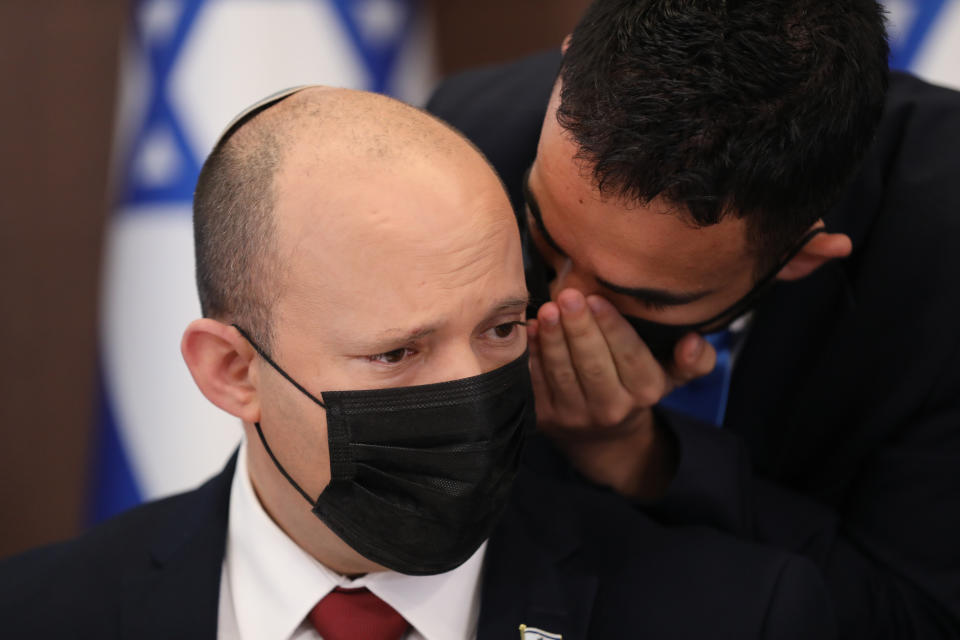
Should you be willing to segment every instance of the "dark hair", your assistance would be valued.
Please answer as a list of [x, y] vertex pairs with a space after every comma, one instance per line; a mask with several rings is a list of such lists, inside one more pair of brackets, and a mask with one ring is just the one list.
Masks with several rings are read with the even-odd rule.
[[562, 89], [557, 121], [572, 134], [581, 149], [577, 156], [591, 164], [599, 190], [624, 198], [646, 202], [658, 196], [689, 209], [693, 223], [703, 226], [715, 224], [728, 214], [747, 218], [751, 244], [766, 269], [837, 199], [870, 144], [881, 114], [887, 85], [887, 43], [883, 9], [872, 0], [595, 0], [574, 30], [561, 67]]
[[221, 139], [206, 160], [201, 170], [194, 195], [193, 218], [197, 286], [203, 315], [240, 325], [265, 349], [271, 344], [270, 309], [276, 296], [276, 279], [270, 261], [274, 237], [274, 178], [279, 162], [279, 147], [273, 133], [266, 128], [248, 126]]

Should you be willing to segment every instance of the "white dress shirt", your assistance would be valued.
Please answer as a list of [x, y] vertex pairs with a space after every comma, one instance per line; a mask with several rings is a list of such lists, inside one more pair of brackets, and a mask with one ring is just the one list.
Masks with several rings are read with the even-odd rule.
[[323, 640], [306, 617], [320, 600], [336, 587], [355, 588], [365, 587], [400, 613], [412, 625], [405, 640], [473, 640], [476, 636], [482, 567], [486, 543], [464, 564], [450, 572], [429, 576], [409, 576], [390, 571], [373, 573], [351, 580], [327, 568], [291, 540], [267, 514], [256, 496], [249, 477], [246, 459], [247, 443], [243, 441], [239, 451], [231, 491], [226, 549], [222, 570], [219, 604], [218, 635], [219, 640]]
[[735, 366], [740, 353], [745, 343], [753, 322], [754, 312], [751, 310], [740, 316], [731, 323], [728, 328], [733, 334], [733, 344], [731, 350], [731, 361], [730, 366], [732, 370]]

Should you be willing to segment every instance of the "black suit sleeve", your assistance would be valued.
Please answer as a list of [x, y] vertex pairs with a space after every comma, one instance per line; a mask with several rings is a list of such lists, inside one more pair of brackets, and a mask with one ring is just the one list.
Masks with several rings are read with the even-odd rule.
[[[683, 453], [679, 472], [666, 496], [656, 504], [640, 506], [659, 521], [675, 526], [709, 526], [739, 538], [786, 549], [812, 559], [829, 586], [842, 638], [936, 639], [960, 638], [960, 563], [960, 509], [956, 450], [935, 453], [936, 443], [956, 439], [960, 417], [956, 411], [928, 417], [923, 424], [912, 424], [912, 439], [878, 454], [860, 474], [845, 509], [838, 510], [769, 481], [751, 469], [748, 454], [734, 435], [673, 415], [671, 423]], [[770, 611], [773, 617], [787, 618], [791, 605], [808, 599], [792, 580], [797, 595], [777, 601]], [[923, 432], [933, 437], [924, 443]]]
[[804, 559], [795, 559], [784, 566], [771, 598], [764, 622], [761, 637], [770, 640], [796, 640], [833, 638], [837, 636], [837, 632], [830, 602], [820, 573], [816, 567]]
[[[589, 638], [719, 638], [735, 640], [828, 640], [838, 637], [829, 594], [821, 572], [807, 559], [781, 550], [746, 542], [707, 527], [668, 527], [635, 510], [611, 491], [589, 486], [571, 474], [560, 453], [536, 437], [529, 438], [523, 474], [515, 489], [514, 504], [519, 510], [508, 515], [514, 523], [490, 541], [487, 589], [505, 582], [562, 584], [565, 577], [596, 590], [593, 602], [578, 608], [590, 614]], [[545, 554], [560, 559], [554, 570], [532, 570], [534, 559]], [[561, 589], [562, 596], [583, 603], [589, 592]], [[528, 539], [527, 543], [503, 544], [506, 537]], [[537, 606], [541, 611], [559, 608], [542, 601]]]

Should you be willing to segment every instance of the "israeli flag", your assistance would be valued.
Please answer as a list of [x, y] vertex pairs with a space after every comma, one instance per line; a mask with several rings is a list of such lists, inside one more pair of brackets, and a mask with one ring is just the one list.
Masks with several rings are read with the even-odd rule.
[[960, 90], [960, 0], [884, 0], [890, 21], [891, 33], [891, 68], [908, 70], [931, 82]]
[[197, 390], [180, 355], [179, 344], [183, 328], [200, 313], [195, 284], [190, 202], [200, 166], [226, 123], [249, 104], [283, 87], [316, 83], [386, 92], [414, 104], [424, 103], [434, 83], [431, 33], [418, 0], [134, 0], [121, 62], [117, 133], [114, 154], [114, 213], [105, 244], [100, 332], [100, 420], [90, 514], [93, 523], [142, 501], [190, 488], [217, 472], [238, 442], [241, 432], [238, 421], [211, 405]]

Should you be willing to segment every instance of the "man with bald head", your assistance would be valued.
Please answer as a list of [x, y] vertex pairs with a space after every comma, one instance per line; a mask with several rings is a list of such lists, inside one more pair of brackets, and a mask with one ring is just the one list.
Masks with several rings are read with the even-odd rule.
[[181, 351], [197, 385], [211, 402], [243, 421], [243, 441], [223, 472], [195, 491], [137, 508], [75, 541], [32, 552], [0, 565], [0, 628], [16, 637], [445, 640], [453, 639], [658, 637], [831, 638], [823, 585], [809, 562], [778, 552], [758, 551], [701, 531], [672, 532], [648, 521], [612, 494], [588, 487], [531, 431], [533, 410], [524, 321], [527, 299], [518, 228], [505, 191], [484, 158], [460, 135], [421, 111], [372, 93], [313, 87], [284, 92], [255, 106], [228, 127], [200, 172], [194, 208], [198, 285], [204, 317], [186, 327]]

